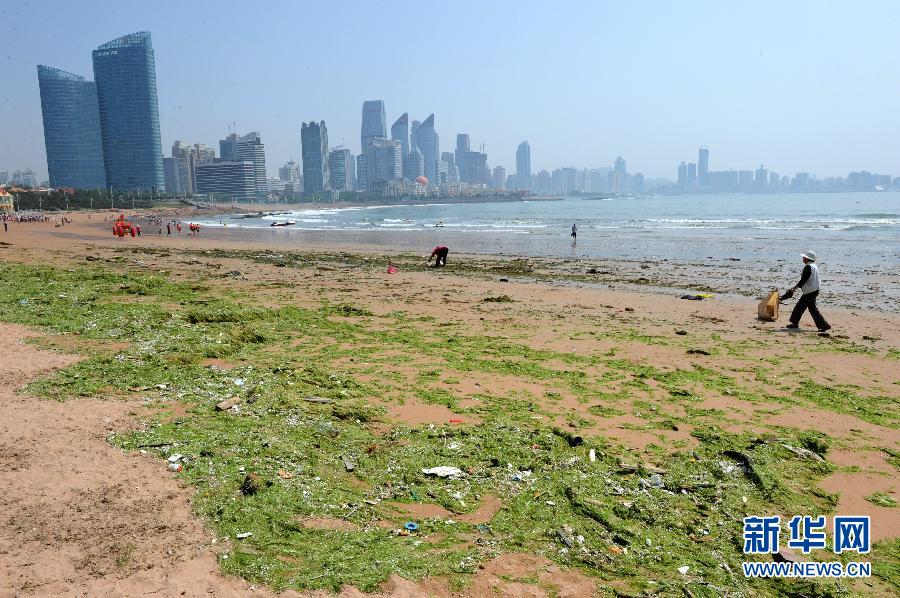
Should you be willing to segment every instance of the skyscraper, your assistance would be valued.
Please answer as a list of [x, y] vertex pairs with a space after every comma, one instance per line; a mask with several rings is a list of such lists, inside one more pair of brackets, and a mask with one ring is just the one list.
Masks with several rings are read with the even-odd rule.
[[125, 190], [142, 190], [163, 189], [165, 185], [160, 135], [154, 53], [149, 32], [138, 32], [121, 37], [100, 46], [93, 53], [93, 65], [97, 91], [106, 183], [109, 188]]
[[301, 124], [301, 144], [304, 184], [304, 192], [313, 194], [325, 192], [329, 185], [328, 144], [327, 129], [324, 121], [318, 123], [312, 122]]
[[253, 163], [256, 193], [258, 199], [265, 198], [268, 191], [267, 184], [265, 148], [258, 132], [252, 132], [238, 138], [235, 149], [235, 161], [248, 161]]
[[330, 181], [331, 190], [342, 191], [349, 191], [354, 188], [355, 170], [355, 157], [349, 149], [343, 148], [337, 148], [330, 151], [328, 157]]
[[438, 184], [437, 171], [439, 152], [439, 144], [438, 137], [435, 131], [434, 119], [434, 114], [432, 114], [416, 129], [416, 145], [423, 155], [424, 161], [424, 176], [433, 184]]
[[530, 145], [528, 141], [524, 141], [519, 144], [516, 153], [516, 183], [518, 189], [527, 190], [531, 190], [531, 166]]
[[493, 170], [492, 175], [492, 186], [496, 189], [502, 189], [505, 187], [506, 177], [506, 172], [504, 167], [500, 166], [496, 166]]
[[469, 134], [459, 133], [456, 138], [455, 160], [459, 173], [460, 180], [467, 183], [471, 181], [467, 170], [467, 154], [470, 150], [470, 138]]
[[421, 122], [416, 120], [410, 121], [410, 152], [412, 152], [412, 149], [418, 147], [417, 142], [417, 132]]
[[386, 118], [384, 103], [382, 100], [373, 100], [371, 101], [364, 101], [362, 109], [361, 140], [361, 151], [364, 152], [369, 142], [375, 139], [387, 139]]
[[424, 159], [423, 154], [417, 147], [413, 147], [410, 153], [406, 158], [404, 165], [404, 172], [406, 180], [414, 181], [420, 176], [425, 176]]
[[37, 65], [46, 151], [50, 185], [55, 187], [92, 188], [102, 188], [106, 186], [96, 87], [95, 83], [75, 74], [42, 65]]
[[365, 191], [383, 191], [387, 182], [401, 179], [403, 175], [403, 157], [401, 153], [401, 146], [400, 141], [380, 139], [374, 139], [369, 141], [365, 151], [366, 179]]
[[688, 168], [686, 162], [682, 162], [678, 167], [677, 176], [677, 184], [680, 186], [686, 186], [688, 178]]
[[687, 168], [687, 185], [693, 187], [697, 185], [697, 163], [688, 163]]
[[408, 113], [403, 113], [394, 123], [391, 128], [391, 139], [401, 142], [401, 149], [404, 160], [409, 152], [409, 138]]
[[705, 146], [701, 146], [698, 151], [698, 182], [700, 186], [707, 186], [709, 183], [709, 149]]
[[248, 161], [253, 163], [255, 175], [255, 185], [257, 198], [261, 199], [265, 197], [267, 193], [265, 149], [258, 132], [251, 132], [241, 137], [236, 133], [232, 133], [225, 138], [219, 141], [220, 151], [220, 160], [225, 161]]

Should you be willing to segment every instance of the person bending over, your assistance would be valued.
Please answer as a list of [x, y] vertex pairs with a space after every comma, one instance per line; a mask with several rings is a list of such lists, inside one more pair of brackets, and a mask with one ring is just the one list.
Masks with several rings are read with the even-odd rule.
[[433, 251], [427, 262], [430, 265], [432, 259], [436, 259], [434, 267], [446, 266], [447, 256], [449, 252], [448, 247], [444, 246], [436, 246]]

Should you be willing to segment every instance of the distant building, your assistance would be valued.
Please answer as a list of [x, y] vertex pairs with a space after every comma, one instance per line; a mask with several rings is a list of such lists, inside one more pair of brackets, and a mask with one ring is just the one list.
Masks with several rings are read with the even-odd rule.
[[268, 192], [265, 149], [258, 132], [251, 132], [243, 136], [233, 133], [220, 142], [220, 156], [223, 161], [248, 161], [253, 164], [257, 197], [260, 199], [265, 198]]
[[304, 186], [304, 192], [308, 194], [322, 193], [327, 190], [329, 183], [328, 152], [328, 141], [327, 130], [324, 120], [319, 123], [311, 122], [301, 124], [301, 144]]
[[406, 158], [404, 166], [404, 173], [407, 180], [414, 181], [420, 176], [425, 176], [425, 166], [424, 157], [421, 151], [416, 147], [414, 147]]
[[698, 181], [697, 172], [697, 163], [688, 163], [687, 168], [687, 186], [692, 187], [696, 186]]
[[253, 163], [248, 161], [219, 161], [196, 164], [195, 173], [197, 194], [209, 194], [232, 201], [254, 201], [257, 196], [256, 177]]
[[500, 166], [496, 166], [493, 170], [492, 175], [492, 187], [496, 189], [500, 190], [505, 188], [506, 180], [506, 171], [504, 167]]
[[416, 129], [416, 145], [423, 155], [424, 161], [424, 175], [432, 184], [438, 184], [437, 170], [438, 166], [438, 159], [440, 154], [439, 145], [439, 138], [435, 130], [435, 118], [433, 113]]
[[121, 37], [100, 46], [93, 53], [93, 65], [97, 91], [106, 185], [114, 190], [163, 190], [165, 183], [162, 160], [154, 53], [149, 32], [138, 32]]
[[373, 100], [371, 101], [364, 101], [362, 109], [361, 138], [361, 151], [364, 153], [369, 142], [376, 139], [387, 139], [385, 106], [383, 100]]
[[753, 182], [754, 172], [750, 170], [742, 170], [738, 172], [738, 183], [739, 187], [743, 189], [747, 189], [752, 188]]
[[677, 177], [677, 184], [682, 187], [687, 186], [688, 176], [688, 168], [686, 162], [681, 162], [678, 168]]
[[54, 187], [69, 187], [81, 189], [106, 187], [100, 120], [96, 84], [78, 75], [42, 65], [37, 66], [46, 153], [50, 185]]
[[404, 158], [408, 155], [410, 150], [409, 139], [410, 138], [409, 131], [408, 113], [403, 113], [395, 122], [391, 128], [391, 139], [401, 143], [401, 151]]
[[288, 183], [280, 178], [267, 178], [266, 181], [267, 194], [271, 195], [272, 193], [280, 194], [284, 193], [287, 188]]
[[466, 165], [464, 170], [467, 175], [463, 178], [463, 182], [474, 185], [490, 185], [491, 179], [487, 164], [487, 156], [485, 153], [470, 151], [465, 153], [464, 161]]
[[[177, 185], [180, 193], [196, 193], [195, 175], [196, 164], [214, 161], [216, 158], [214, 149], [208, 147], [204, 144], [196, 144], [192, 145], [176, 140], [173, 144], [171, 153], [172, 157], [177, 159], [178, 163], [178, 168], [177, 172], [179, 180]], [[167, 190], [169, 190], [169, 183], [167, 178]]]
[[283, 180], [287, 183], [293, 186], [293, 191], [300, 191], [298, 187], [301, 177], [301, 170], [300, 165], [293, 161], [287, 161], [279, 170], [279, 178]]
[[337, 191], [350, 191], [354, 189], [355, 185], [356, 158], [349, 149], [343, 148], [337, 148], [329, 152], [328, 159], [330, 182], [331, 189]]
[[516, 180], [517, 188], [523, 190], [531, 190], [531, 160], [530, 145], [528, 141], [524, 141], [519, 144], [516, 153]]
[[[550, 172], [544, 169], [537, 173], [536, 189], [545, 192], [553, 190], [552, 184], [552, 180]], [[516, 188], [521, 189], [526, 187], [522, 186], [527, 183], [520, 182], [517, 175], [516, 180]]]
[[645, 191], [645, 181], [643, 173], [635, 173], [630, 180], [630, 188], [631, 192], [639, 194], [643, 194]]
[[369, 141], [365, 151], [366, 177], [366, 191], [384, 191], [386, 182], [402, 180], [403, 176], [403, 164], [402, 147], [399, 141], [380, 139], [374, 139]]
[[698, 151], [698, 184], [701, 186], [709, 186], [709, 149], [705, 146], [701, 146]]
[[186, 191], [182, 186], [182, 178], [179, 171], [180, 167], [178, 158], [172, 157], [164, 157], [163, 161], [165, 181], [165, 189], [167, 193], [174, 194], [184, 193]]
[[762, 164], [755, 172], [755, 186], [759, 189], [765, 189], [768, 185], [768, 171]]
[[417, 136], [417, 132], [421, 122], [416, 120], [410, 121], [410, 147], [409, 151], [411, 152], [413, 148], [418, 147]]
[[469, 176], [467, 170], [467, 165], [466, 154], [471, 151], [469, 134], [459, 133], [456, 137], [456, 146], [454, 154], [454, 162], [458, 168], [460, 181], [465, 182], [469, 182]]

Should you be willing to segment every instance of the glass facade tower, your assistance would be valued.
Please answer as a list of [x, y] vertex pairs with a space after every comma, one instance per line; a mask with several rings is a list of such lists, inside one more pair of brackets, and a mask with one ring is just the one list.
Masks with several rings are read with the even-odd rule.
[[99, 108], [100, 126], [107, 187], [119, 190], [163, 190], [165, 183], [160, 134], [154, 53], [149, 32], [139, 32], [124, 36], [103, 45], [93, 51], [93, 64]]
[[98, 107], [95, 83], [75, 74], [39, 64], [37, 68], [43, 121], [45, 143], [50, 185], [54, 187], [69, 187], [81, 189], [106, 187]]

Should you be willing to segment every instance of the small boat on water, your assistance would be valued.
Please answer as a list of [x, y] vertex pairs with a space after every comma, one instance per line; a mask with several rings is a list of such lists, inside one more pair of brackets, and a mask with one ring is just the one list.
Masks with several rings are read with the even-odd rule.
[[291, 226], [296, 224], [296, 221], [288, 220], [286, 221], [275, 221], [270, 224], [271, 227], [280, 227]]

